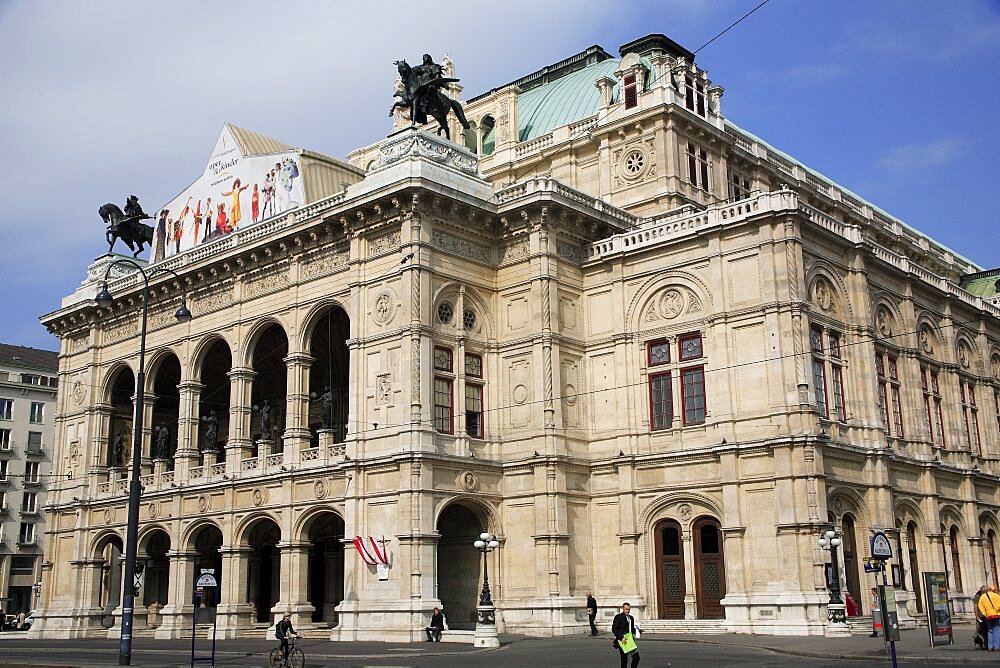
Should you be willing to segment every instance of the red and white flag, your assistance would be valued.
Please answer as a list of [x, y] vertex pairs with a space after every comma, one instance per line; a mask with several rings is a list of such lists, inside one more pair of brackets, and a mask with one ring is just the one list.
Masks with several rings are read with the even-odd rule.
[[380, 564], [389, 565], [388, 555], [384, 545], [384, 540], [378, 541], [371, 536], [367, 536], [367, 540], [361, 536], [356, 536], [353, 542], [357, 551], [364, 562], [370, 566]]

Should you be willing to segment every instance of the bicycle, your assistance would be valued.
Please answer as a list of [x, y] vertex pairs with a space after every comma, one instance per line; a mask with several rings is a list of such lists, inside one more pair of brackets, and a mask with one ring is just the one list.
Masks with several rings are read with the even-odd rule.
[[304, 668], [305, 662], [304, 652], [300, 648], [296, 647], [296, 641], [300, 636], [294, 635], [288, 638], [289, 649], [287, 661], [284, 659], [282, 650], [280, 646], [275, 648], [270, 652], [269, 662], [270, 668]]

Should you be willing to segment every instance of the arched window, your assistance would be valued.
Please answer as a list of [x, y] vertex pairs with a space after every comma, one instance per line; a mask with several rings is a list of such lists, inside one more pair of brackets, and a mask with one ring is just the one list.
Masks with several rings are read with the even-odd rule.
[[918, 561], [918, 554], [916, 542], [916, 526], [914, 522], [907, 523], [907, 536], [911, 583], [911, 590], [914, 594], [917, 611], [923, 613], [923, 602], [921, 594], [922, 590], [920, 583], [921, 578]]
[[495, 148], [495, 137], [494, 132], [495, 120], [492, 116], [488, 115], [481, 120], [480, 132], [482, 152], [482, 156], [487, 156], [493, 153]]
[[956, 590], [963, 591], [959, 549], [959, 539], [957, 526], [952, 525], [950, 532], [950, 549], [951, 553], [952, 567], [954, 574], [954, 581]]

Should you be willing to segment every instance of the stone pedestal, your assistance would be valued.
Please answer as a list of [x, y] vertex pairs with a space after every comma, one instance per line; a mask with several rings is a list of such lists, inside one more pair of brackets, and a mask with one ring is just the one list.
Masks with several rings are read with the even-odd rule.
[[825, 634], [826, 637], [851, 637], [850, 629], [846, 621], [846, 605], [842, 603], [838, 604], [829, 603], [828, 606], [828, 622]]
[[495, 621], [495, 606], [477, 606], [478, 619], [474, 637], [474, 646], [478, 648], [495, 648], [500, 646], [497, 627]]

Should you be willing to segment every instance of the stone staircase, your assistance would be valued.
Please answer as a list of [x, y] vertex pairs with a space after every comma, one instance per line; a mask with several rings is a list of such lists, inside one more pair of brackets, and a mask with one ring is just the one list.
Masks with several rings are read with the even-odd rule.
[[688, 634], [698, 634], [702, 635], [713, 634], [721, 634], [727, 632], [726, 620], [679, 619], [673, 620], [655, 619], [637, 620], [643, 633]]

